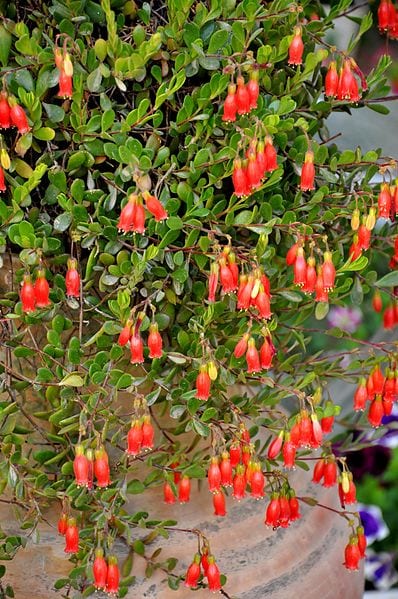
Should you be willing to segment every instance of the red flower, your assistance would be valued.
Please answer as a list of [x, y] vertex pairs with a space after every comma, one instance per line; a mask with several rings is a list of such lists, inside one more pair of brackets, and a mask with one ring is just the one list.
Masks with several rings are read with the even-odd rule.
[[391, 204], [392, 200], [389, 185], [386, 183], [382, 183], [380, 191], [378, 197], [378, 218], [384, 218], [389, 219], [390, 217]]
[[315, 169], [313, 161], [314, 161], [314, 155], [312, 151], [307, 151], [305, 155], [304, 163], [302, 167], [300, 182], [300, 190], [304, 191], [314, 190]]
[[313, 473], [312, 482], [317, 483], [319, 483], [324, 476], [326, 462], [324, 458], [320, 458], [316, 463], [314, 467]]
[[63, 98], [71, 98], [73, 94], [73, 79], [71, 75], [66, 74], [63, 68], [61, 68], [59, 74], [59, 86], [58, 97]]
[[67, 527], [67, 524], [68, 518], [67, 514], [63, 512], [59, 518], [57, 527], [58, 529], [58, 533], [62, 535], [65, 535]]
[[395, 308], [393, 304], [387, 306], [384, 312], [383, 317], [383, 325], [385, 329], [390, 329], [394, 327], [396, 323], [395, 320]]
[[295, 262], [297, 257], [299, 247], [300, 247], [298, 243], [294, 243], [289, 249], [286, 255], [286, 260], [285, 258], [286, 263], [288, 266], [292, 266]]
[[299, 502], [297, 498], [294, 494], [294, 491], [291, 489], [289, 493], [290, 495], [289, 501], [290, 515], [290, 521], [294, 521], [302, 517], [299, 511]]
[[331, 487], [335, 485], [337, 481], [337, 465], [334, 459], [330, 459], [332, 460], [326, 461], [324, 471], [324, 479], [323, 486], [326, 487]]
[[162, 357], [162, 338], [159, 332], [158, 328], [158, 324], [156, 322], [150, 325], [150, 332], [148, 338], [149, 358], [153, 359]]
[[110, 556], [108, 559], [108, 567], [106, 583], [106, 592], [112, 595], [112, 594], [116, 595], [119, 590], [119, 586], [120, 574], [116, 556]]
[[304, 250], [301, 246], [297, 250], [297, 254], [296, 259], [294, 263], [294, 284], [303, 287], [306, 281], [306, 276], [307, 266], [304, 254]]
[[207, 370], [207, 365], [201, 365], [200, 370], [197, 376], [196, 381], [196, 397], [201, 400], [205, 401], [209, 398], [210, 394], [211, 380]]
[[268, 448], [268, 459], [273, 460], [278, 456], [282, 448], [283, 442], [283, 438], [284, 434], [282, 430], [278, 436], [273, 439], [270, 444]]
[[233, 479], [233, 492], [232, 494], [235, 499], [240, 500], [244, 498], [245, 496], [246, 483], [246, 479], [244, 473], [244, 469], [242, 465], [238, 465], [236, 469], [236, 473]]
[[327, 291], [332, 291], [335, 283], [336, 271], [332, 261], [332, 254], [328, 251], [324, 253], [324, 262], [322, 266], [322, 273], [324, 289]]
[[212, 457], [210, 466], [208, 472], [208, 484], [210, 492], [214, 492], [220, 490], [221, 482], [222, 478], [221, 477], [221, 473], [218, 461], [218, 459], [215, 455], [214, 457]]
[[79, 273], [77, 269], [77, 261], [74, 258], [68, 259], [68, 267], [65, 278], [66, 294], [69, 297], [73, 297], [80, 298], [80, 277]]
[[236, 95], [236, 87], [233, 83], [228, 86], [228, 93], [226, 98], [224, 102], [222, 120], [228, 122], [234, 122], [236, 119], [237, 106]]
[[131, 335], [131, 329], [132, 323], [129, 319], [123, 328], [120, 333], [118, 339], [118, 343], [121, 347], [125, 346], [129, 342]]
[[5, 176], [3, 168], [0, 165], [0, 192], [2, 192], [6, 191]]
[[235, 358], [239, 359], [240, 358], [246, 353], [248, 340], [249, 338], [249, 333], [245, 333], [241, 339], [240, 339], [236, 345], [234, 350], [234, 354]]
[[222, 288], [223, 293], [227, 294], [232, 292], [236, 290], [237, 284], [234, 275], [226, 261], [226, 257], [221, 257], [219, 261], [220, 267], [220, 281]]
[[378, 27], [381, 32], [387, 31], [390, 27], [390, 18], [391, 6], [393, 6], [391, 0], [381, 0], [378, 9], [377, 13], [378, 17]]
[[267, 320], [271, 318], [272, 314], [270, 304], [270, 296], [266, 293], [262, 284], [261, 283], [259, 291], [255, 299], [255, 304], [258, 310], [260, 317]]
[[65, 546], [64, 553], [76, 553], [78, 550], [79, 537], [79, 533], [78, 529], [76, 525], [76, 520], [73, 518], [69, 518], [67, 522], [67, 527], [65, 533]]
[[45, 271], [42, 269], [40, 269], [37, 274], [37, 278], [35, 282], [34, 289], [35, 296], [36, 302], [36, 307], [42, 308], [47, 306], [51, 303], [49, 298], [49, 294], [50, 288], [45, 276]]
[[152, 449], [154, 446], [154, 429], [149, 415], [143, 416], [142, 433], [142, 440], [141, 445], [142, 449]]
[[261, 185], [261, 181], [263, 174], [259, 166], [257, 161], [255, 152], [251, 152], [248, 159], [247, 171], [247, 178], [250, 189], [253, 190], [257, 188]]
[[265, 152], [265, 146], [263, 141], [259, 141], [257, 144], [256, 155], [256, 159], [259, 170], [261, 174], [261, 178], [263, 179], [267, 170], [267, 158]]
[[7, 129], [11, 127], [11, 120], [10, 107], [7, 98], [6, 92], [0, 92], [0, 128]]
[[377, 289], [374, 293], [372, 300], [372, 305], [375, 312], [381, 312], [383, 307], [383, 304], [380, 292]]
[[364, 533], [364, 529], [362, 526], [358, 526], [356, 531], [357, 533], [358, 543], [358, 547], [360, 551], [361, 557], [362, 558], [364, 558], [366, 554], [367, 541]]
[[130, 362], [133, 364], [139, 364], [144, 362], [143, 347], [144, 349], [142, 337], [139, 332], [135, 332], [130, 339], [130, 349], [131, 355]]
[[24, 275], [22, 286], [21, 285], [20, 297], [22, 304], [22, 309], [25, 313], [32, 312], [35, 310], [36, 299], [34, 287], [31, 281], [30, 275]]
[[238, 291], [237, 296], [237, 308], [246, 310], [250, 307], [251, 303], [251, 296], [254, 286], [254, 276], [252, 275], [247, 276], [243, 274], [240, 278], [240, 282]]
[[179, 484], [178, 495], [179, 501], [180, 503], [184, 503], [189, 502], [190, 498], [191, 484], [191, 482], [188, 476], [184, 475], [183, 475], [181, 479]]
[[101, 449], [95, 451], [94, 469], [94, 473], [97, 480], [97, 486], [101, 488], [105, 488], [110, 485], [110, 470], [109, 466], [108, 457], [106, 453], [104, 448], [99, 448]]
[[259, 463], [256, 463], [250, 480], [251, 492], [251, 496], [257, 499], [260, 499], [264, 497], [265, 478]]
[[247, 114], [250, 110], [250, 98], [248, 90], [245, 84], [242, 76], [237, 76], [237, 82], [236, 99], [237, 113], [240, 115]]
[[277, 159], [277, 153], [275, 148], [273, 145], [273, 141], [270, 136], [266, 136], [265, 141], [265, 146], [266, 168], [266, 172], [272, 172], [278, 168]]
[[213, 499], [214, 515], [222, 517], [226, 515], [226, 504], [225, 497], [224, 493], [220, 490], [216, 490], [213, 494]]
[[290, 504], [288, 498], [283, 494], [281, 494], [279, 498], [280, 512], [278, 521], [278, 525], [284, 528], [288, 527], [290, 522]]
[[376, 395], [375, 399], [371, 403], [368, 414], [368, 420], [372, 427], [377, 428], [380, 426], [382, 419], [384, 415], [384, 410], [383, 403], [381, 395]]
[[248, 347], [246, 353], [246, 360], [248, 369], [247, 372], [250, 373], [255, 373], [261, 371], [260, 358], [258, 351], [255, 346], [255, 340], [251, 337], [248, 342]]
[[271, 500], [266, 509], [265, 524], [270, 527], [275, 528], [278, 524], [279, 519], [280, 515], [280, 511], [279, 494], [274, 492], [271, 496]]
[[313, 293], [315, 290], [316, 282], [317, 278], [317, 274], [315, 266], [316, 262], [314, 257], [310, 256], [307, 260], [306, 277], [305, 283], [303, 287], [302, 286], [302, 291], [308, 294]]
[[11, 123], [17, 128], [19, 133], [22, 134], [29, 132], [31, 128], [28, 123], [27, 117], [25, 111], [21, 106], [17, 104], [14, 98], [10, 104], [10, 115]]
[[246, 174], [246, 169], [243, 169], [242, 165], [242, 161], [239, 159], [235, 159], [234, 163], [232, 175], [232, 180], [234, 188], [234, 192], [236, 196], [241, 197], [245, 197], [250, 195], [250, 188], [248, 180]]
[[241, 461], [242, 453], [240, 444], [236, 442], [231, 445], [229, 450], [231, 465], [233, 468]]
[[206, 575], [208, 582], [208, 587], [210, 591], [215, 592], [219, 591], [221, 589], [220, 572], [216, 564], [213, 556], [209, 554], [208, 558], [208, 565]]
[[302, 40], [302, 30], [300, 26], [296, 26], [294, 30], [294, 36], [290, 44], [288, 51], [288, 63], [292, 65], [302, 65], [302, 59], [304, 48], [304, 44]]
[[135, 456], [139, 454], [141, 450], [143, 439], [143, 427], [141, 421], [137, 419], [132, 424], [127, 436], [127, 454]]
[[293, 444], [291, 440], [286, 440], [283, 446], [282, 452], [284, 461], [284, 466], [286, 469], [290, 469], [294, 468], [295, 465], [296, 449], [295, 445]]
[[348, 100], [352, 102], [357, 102], [360, 98], [358, 86], [357, 82], [353, 73], [351, 69], [351, 60], [347, 59], [344, 64], [344, 66], [340, 74], [339, 80], [338, 97], [339, 100]]
[[199, 579], [201, 571], [200, 566], [200, 561], [201, 559], [200, 554], [195, 554], [193, 561], [188, 568], [185, 578], [185, 586], [189, 588], [197, 588], [198, 579]]
[[343, 508], [347, 505], [356, 504], [356, 487], [351, 473], [343, 472], [339, 484], [338, 491], [341, 504]]
[[93, 567], [94, 587], [99, 590], [105, 590], [106, 586], [108, 567], [103, 555], [103, 550], [99, 547], [95, 552], [95, 558], [93, 563]]
[[211, 304], [215, 302], [215, 296], [218, 284], [219, 268], [219, 266], [217, 262], [213, 262], [211, 265], [211, 269], [209, 278], [208, 287], [208, 300]]
[[258, 81], [259, 75], [258, 70], [253, 70], [250, 74], [250, 78], [248, 83], [246, 87], [249, 94], [250, 102], [250, 109], [257, 109], [257, 102], [259, 94], [259, 85]]
[[121, 211], [117, 227], [121, 231], [125, 233], [132, 231], [137, 232], [141, 234], [145, 232], [145, 211], [141, 201], [136, 194], [131, 194], [128, 199], [128, 202], [126, 203]]
[[222, 486], [232, 486], [232, 466], [229, 454], [228, 452], [223, 452], [221, 461], [220, 465], [221, 481]]
[[164, 498], [164, 502], [167, 504], [174, 504], [176, 500], [173, 490], [169, 482], [165, 480], [163, 488]]
[[261, 368], [267, 370], [272, 366], [272, 360], [275, 353], [275, 348], [272, 342], [268, 336], [266, 336], [262, 345], [260, 349], [260, 360]]
[[371, 235], [371, 230], [370, 230], [362, 223], [359, 228], [358, 231], [358, 244], [361, 249], [365, 250], [369, 249], [370, 245]]
[[361, 554], [360, 550], [358, 546], [358, 539], [356, 535], [352, 535], [348, 544], [345, 549], [345, 558], [344, 565], [347, 569], [352, 570], [358, 570], [358, 565], [361, 558]]
[[73, 468], [77, 486], [88, 486], [88, 475], [89, 465], [87, 457], [84, 454], [84, 449], [82, 445], [77, 445], [75, 449], [75, 456], [73, 464]]
[[336, 62], [332, 61], [329, 66], [325, 79], [325, 94], [327, 97], [336, 98], [337, 96], [339, 82], [339, 78], [336, 67]]
[[317, 278], [315, 288], [316, 295], [315, 296], [315, 301], [318, 302], [328, 302], [328, 292], [325, 288], [322, 271], [322, 267], [318, 267]]
[[168, 213], [159, 200], [156, 196], [150, 195], [148, 191], [144, 191], [142, 195], [145, 201], [146, 208], [154, 217], [157, 222], [160, 222], [168, 218]]

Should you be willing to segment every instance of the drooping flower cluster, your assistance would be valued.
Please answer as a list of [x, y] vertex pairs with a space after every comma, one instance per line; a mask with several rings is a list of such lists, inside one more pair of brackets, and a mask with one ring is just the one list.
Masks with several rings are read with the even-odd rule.
[[207, 540], [203, 545], [200, 553], [195, 554], [193, 560], [188, 569], [185, 576], [185, 586], [192, 589], [196, 589], [201, 576], [202, 570], [205, 578], [207, 578], [208, 589], [213, 592], [218, 592], [221, 588], [221, 577], [220, 572], [214, 557], [210, 552]]
[[[191, 485], [191, 481], [188, 475], [185, 474], [181, 475], [181, 473], [177, 471], [174, 471], [174, 486], [176, 489], [177, 494], [179, 503], [183, 504], [190, 501]], [[176, 496], [174, 492], [173, 487], [169, 481], [165, 480], [163, 487], [163, 494], [165, 503], [170, 504], [174, 504], [176, 501]]]
[[85, 450], [82, 444], [78, 444], [75, 449], [75, 457], [73, 463], [73, 469], [77, 486], [82, 487], [87, 487], [90, 491], [93, 487], [95, 476], [96, 480], [96, 485], [100, 488], [106, 488], [111, 484], [110, 477], [110, 471], [108, 455], [103, 446], [98, 447], [94, 453], [90, 448]]
[[353, 58], [345, 58], [338, 73], [336, 62], [332, 61], [329, 65], [327, 73], [325, 77], [325, 96], [342, 101], [347, 101], [351, 103], [357, 103], [361, 98], [361, 94], [358, 82], [355, 76], [355, 73], [360, 79], [362, 92], [367, 90], [367, 82], [361, 70]]
[[250, 73], [249, 81], [246, 84], [242, 75], [238, 75], [236, 82], [236, 86], [233, 82], [228, 87], [228, 93], [223, 106], [223, 113], [222, 120], [228, 122], [235, 122], [237, 115], [243, 115], [247, 114], [252, 110], [257, 108], [257, 103], [259, 95], [258, 70], [254, 69]]
[[244, 158], [239, 157], [234, 160], [232, 176], [232, 181], [235, 195], [239, 197], [247, 197], [260, 187], [267, 174], [271, 173], [278, 168], [277, 155], [271, 135], [267, 135], [263, 141], [258, 139], [251, 140]]
[[269, 329], [264, 329], [263, 334], [263, 342], [261, 343], [260, 350], [257, 350], [255, 339], [249, 333], [245, 333], [235, 346], [234, 353], [235, 358], [239, 359], [245, 355], [247, 366], [247, 373], [253, 373], [260, 372], [263, 370], [268, 370], [272, 365], [272, 360], [276, 352]]
[[316, 266], [316, 261], [311, 247], [311, 254], [306, 261], [304, 246], [304, 240], [300, 239], [288, 250], [286, 257], [286, 265], [293, 266], [294, 278], [294, 284], [307, 294], [315, 293], [315, 302], [328, 302], [329, 292], [333, 291], [335, 284], [336, 270], [332, 260], [332, 255], [330, 251], [325, 251], [323, 255], [323, 261], [321, 265]]
[[277, 527], [287, 528], [291, 522], [295, 521], [301, 517], [299, 510], [299, 503], [294, 491], [288, 485], [284, 485], [281, 491], [276, 491], [271, 494], [270, 501], [266, 509], [265, 518], [265, 524], [275, 530]]
[[17, 128], [18, 132], [22, 134], [29, 132], [31, 128], [28, 122], [26, 114], [24, 110], [17, 102], [16, 98], [13, 96], [9, 96], [5, 90], [0, 93], [0, 128], [7, 129], [13, 126]]
[[[131, 356], [130, 360], [132, 364], [140, 364], [144, 362], [144, 342], [140, 333], [140, 329], [145, 313], [139, 313], [134, 323], [129, 319], [124, 326], [119, 335], [118, 340], [118, 344], [123, 347], [130, 343], [130, 350]], [[147, 340], [147, 344], [149, 351], [149, 359], [161, 358], [163, 353], [163, 341], [157, 324], [154, 320], [150, 326], [149, 332]]]
[[369, 423], [376, 428], [380, 426], [383, 416], [388, 416], [391, 414], [394, 402], [396, 402], [398, 397], [398, 373], [396, 369], [396, 365], [393, 363], [391, 368], [387, 368], [384, 375], [379, 365], [375, 366], [367, 378], [363, 377], [360, 380], [354, 395], [354, 411], [365, 411], [366, 404], [369, 400], [370, 404], [367, 416]]
[[22, 305], [22, 309], [24, 313], [34, 312], [36, 308], [43, 308], [49, 306], [51, 302], [49, 297], [50, 289], [49, 284], [46, 278], [46, 274], [44, 269], [40, 267], [36, 274], [36, 279], [34, 285], [32, 282], [30, 274], [24, 274], [22, 285], [20, 291], [20, 298]]
[[366, 545], [367, 545], [363, 527], [362, 526], [358, 526], [355, 533], [351, 534], [349, 541], [345, 549], [345, 557], [344, 566], [349, 570], [358, 570], [360, 560], [364, 558], [366, 550]]
[[142, 234], [145, 232], [145, 221], [146, 217], [145, 212], [145, 208], [155, 218], [156, 222], [160, 222], [168, 218], [168, 213], [156, 196], [152, 195], [147, 191], [145, 191], [141, 194], [133, 193], [129, 195], [127, 202], [122, 208], [117, 227], [122, 233], [135, 232]]
[[356, 260], [362, 255], [362, 251], [369, 250], [371, 243], [371, 233], [375, 226], [376, 222], [376, 209], [372, 206], [367, 213], [363, 214], [361, 220], [361, 214], [358, 208], [354, 208], [351, 218], [351, 229], [355, 232], [353, 242], [349, 249], [349, 255], [352, 261]]
[[127, 436], [127, 454], [134, 456], [139, 455], [142, 451], [154, 449], [154, 436], [155, 434], [153, 424], [152, 425], [150, 414], [145, 412], [143, 416], [135, 418], [132, 423]]

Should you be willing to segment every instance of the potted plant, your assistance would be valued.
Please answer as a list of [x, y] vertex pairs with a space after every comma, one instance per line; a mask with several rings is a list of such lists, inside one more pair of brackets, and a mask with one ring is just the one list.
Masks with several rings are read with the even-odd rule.
[[[330, 307], [358, 304], [377, 287], [373, 304], [390, 328], [398, 321], [394, 292], [398, 251], [391, 232], [398, 204], [398, 187], [392, 185], [390, 170], [396, 164], [377, 149], [363, 154], [360, 147], [340, 152], [325, 123], [332, 111], [383, 109], [380, 103], [387, 91], [384, 74], [390, 63], [385, 55], [366, 77], [352, 56], [357, 42], [373, 21], [366, 14], [347, 49], [332, 47], [325, 37], [339, 19], [350, 14], [350, 2], [334, 3], [328, 12], [320, 5], [283, 2], [168, 0], [164, 5], [106, 0], [78, 3], [56, 0], [31, 9], [4, 4], [0, 33], [1, 91], [0, 208], [3, 270], [2, 319], [1, 487], [4, 504], [17, 507], [22, 531], [17, 535], [5, 530], [1, 556], [10, 560], [49, 517], [48, 506], [55, 506], [60, 537], [52, 542], [71, 556], [66, 572], [54, 585], [64, 596], [87, 597], [96, 589], [124, 597], [135, 584], [136, 562], [145, 564], [145, 576], [169, 581], [158, 596], [187, 595], [187, 587], [214, 590], [232, 598], [238, 587], [228, 589], [240, 567], [228, 565], [228, 554], [249, 540], [237, 539], [250, 529], [267, 540], [267, 556], [278, 555], [286, 574], [283, 579], [266, 571], [258, 544], [251, 547], [255, 568], [240, 572], [240, 596], [286, 596], [289, 574], [308, 595], [311, 583], [302, 578], [307, 570], [315, 571], [332, 538], [336, 548], [328, 579], [327, 559], [318, 573], [335, 597], [361, 593], [362, 576], [344, 572], [359, 569], [367, 544], [355, 504], [355, 485], [343, 453], [362, 443], [346, 431], [380, 426], [396, 398], [395, 342], [376, 344], [359, 339], [345, 326], [323, 326]], [[339, 398], [329, 396], [328, 383], [336, 379], [358, 384], [353, 408], [368, 415], [344, 420], [338, 453], [332, 443], [334, 421], [340, 414]], [[352, 351], [310, 354], [310, 335], [318, 330], [332, 339], [350, 339]], [[392, 24], [382, 3], [379, 27], [394, 36]], [[312, 530], [325, 534], [315, 552]], [[307, 567], [296, 556], [308, 550]], [[4, 582], [1, 593], [8, 597], [12, 591]]]

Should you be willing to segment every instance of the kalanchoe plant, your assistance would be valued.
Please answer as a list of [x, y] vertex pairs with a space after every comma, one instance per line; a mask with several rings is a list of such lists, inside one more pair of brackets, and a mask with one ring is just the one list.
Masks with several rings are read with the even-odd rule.
[[[199, 529], [181, 528], [146, 512], [146, 492], [154, 493], [167, 504], [186, 503], [199, 494], [197, 480], [208, 478], [208, 501], [217, 516], [225, 518], [231, 501], [264, 502], [264, 523], [276, 531], [310, 515], [317, 498], [297, 496], [290, 473], [297, 465], [314, 464], [307, 476], [340, 499], [341, 510], [333, 510], [347, 521], [346, 545], [341, 545], [341, 563], [355, 571], [366, 553], [364, 537], [355, 503], [357, 489], [343, 454], [335, 455], [330, 441], [340, 398], [328, 396], [325, 377], [357, 383], [352, 409], [368, 416], [357, 415], [356, 428], [379, 427], [398, 397], [397, 343], [359, 343], [351, 331], [337, 326], [325, 333], [353, 341], [356, 360], [347, 367], [346, 353], [313, 356], [307, 353], [310, 319], [325, 320], [330, 306], [342, 307], [371, 293], [375, 311], [383, 311], [386, 329], [398, 323], [398, 243], [395, 228], [398, 193], [390, 178], [397, 161], [379, 151], [339, 150], [326, 126], [332, 111], [378, 109], [388, 90], [384, 73], [390, 64], [386, 55], [366, 78], [352, 56], [358, 39], [373, 23], [368, 15], [362, 19], [359, 32], [347, 48], [332, 48], [324, 39], [335, 20], [348, 13], [349, 1], [334, 4], [327, 16], [321, 4], [300, 5], [284, 0], [266, 3], [215, 0], [211, 3], [170, 0], [154, 9], [147, 3], [51, 1], [34, 11], [5, 4], [0, 32], [1, 91], [0, 96], [0, 191], [0, 236], [3, 268], [11, 280], [2, 287], [0, 486], [5, 502], [19, 505], [24, 530], [39, 526], [43, 508], [53, 501], [59, 514], [58, 529], [75, 569], [55, 586], [88, 595], [97, 588], [124, 597], [133, 583], [131, 554], [147, 559], [147, 577], [157, 568], [167, 573], [169, 587], [207, 588], [228, 597], [228, 585], [210, 549], [211, 540]], [[197, 554], [184, 567], [147, 550], [156, 536], [197, 535]], [[389, 4], [383, 0], [379, 13], [379, 29], [395, 37]], [[22, 536], [4, 543], [5, 556], [11, 559]], [[119, 572], [118, 552], [122, 545], [131, 552]], [[380, 279], [374, 267], [382, 261], [387, 274]], [[133, 493], [136, 515], [126, 504]], [[372, 235], [379, 216], [378, 235]], [[384, 182], [374, 183], [377, 172]]]

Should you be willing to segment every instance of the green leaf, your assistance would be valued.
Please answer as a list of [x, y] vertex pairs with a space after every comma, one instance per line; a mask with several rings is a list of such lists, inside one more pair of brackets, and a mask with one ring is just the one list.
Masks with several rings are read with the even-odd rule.
[[398, 286], [398, 270], [397, 270], [390, 272], [374, 283], [378, 287], [393, 287]]
[[137, 479], [133, 479], [128, 483], [127, 488], [127, 493], [132, 494], [139, 494], [144, 492], [146, 488], [144, 484], [140, 481]]
[[59, 382], [60, 387], [61, 386], [80, 387], [84, 385], [84, 380], [79, 374], [75, 373], [71, 373], [67, 375]]
[[315, 313], [315, 318], [318, 320], [323, 320], [327, 315], [329, 311], [329, 304], [326, 302], [320, 302], [316, 304]]

